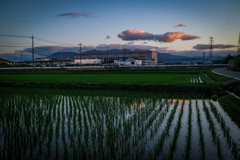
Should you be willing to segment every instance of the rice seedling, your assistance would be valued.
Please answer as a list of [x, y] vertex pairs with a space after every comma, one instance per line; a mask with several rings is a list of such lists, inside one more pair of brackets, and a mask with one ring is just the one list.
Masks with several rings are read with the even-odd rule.
[[197, 122], [199, 131], [199, 136], [200, 134], [199, 138], [199, 142], [201, 147], [200, 146], [201, 150], [201, 155], [200, 159], [204, 160], [205, 158], [206, 160], [205, 149], [205, 144], [204, 135], [202, 127], [202, 122], [201, 118], [198, 104], [197, 100], [196, 101], [197, 118]]
[[184, 107], [182, 104], [181, 109], [180, 114], [179, 114], [176, 127], [175, 126], [174, 131], [172, 141], [169, 147], [168, 156], [168, 157], [172, 158], [173, 156], [173, 154], [176, 148], [177, 141], [181, 127], [181, 122], [183, 114], [183, 107]]
[[209, 110], [206, 106], [205, 100], [203, 103], [204, 110], [206, 114], [206, 117], [208, 121], [211, 132], [212, 138], [213, 138], [213, 142], [215, 143], [217, 147], [217, 151], [218, 157], [219, 159], [223, 159], [224, 156], [222, 155], [222, 151], [220, 139], [216, 132], [216, 129], [215, 124], [210, 114]]
[[[161, 153], [164, 143], [164, 140], [165, 142], [167, 136], [169, 135], [169, 131], [174, 118], [174, 116], [176, 112], [176, 109], [178, 104], [177, 102], [174, 106], [174, 107], [170, 113], [170, 114], [166, 123], [166, 129], [163, 131], [162, 132], [157, 141], [157, 142], [154, 147], [154, 158], [155, 160], [160, 153]], [[168, 111], [168, 104], [166, 108]]]
[[209, 101], [209, 103], [211, 111], [216, 119], [220, 125], [224, 135], [225, 138], [226, 136], [226, 139], [228, 143], [227, 143], [230, 148], [231, 146], [232, 153], [237, 160], [238, 156], [240, 156], [239, 153], [235, 152], [237, 151], [237, 143], [235, 142], [234, 141], [231, 135], [230, 134], [230, 129], [227, 125], [224, 119], [216, 108], [213, 103]]
[[186, 141], [185, 150], [184, 159], [188, 159], [190, 156], [191, 146], [192, 130], [192, 108], [191, 104], [192, 102], [191, 99], [189, 105], [188, 120], [188, 130], [187, 134], [188, 133], [186, 137]]

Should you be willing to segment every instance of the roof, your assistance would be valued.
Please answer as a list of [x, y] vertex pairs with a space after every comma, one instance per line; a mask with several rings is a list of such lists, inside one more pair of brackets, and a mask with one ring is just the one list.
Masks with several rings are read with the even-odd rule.
[[0, 58], [0, 61], [5, 61], [11, 63], [17, 63], [13, 61], [12, 61], [2, 58]]
[[51, 59], [53, 58], [45, 57], [40, 57], [38, 58], [35, 59]]

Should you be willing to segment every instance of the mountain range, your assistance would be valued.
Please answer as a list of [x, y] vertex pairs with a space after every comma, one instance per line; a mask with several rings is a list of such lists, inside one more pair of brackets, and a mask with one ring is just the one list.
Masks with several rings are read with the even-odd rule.
[[[199, 56], [189, 57], [185, 56], [173, 55], [169, 53], [158, 53], [158, 62], [161, 61], [167, 63], [175, 63], [180, 62], [178, 63], [189, 62], [201, 62], [203, 61], [203, 57]], [[74, 54], [80, 54], [76, 52], [57, 52], [48, 57], [51, 58], [63, 58], [61, 57], [68, 58], [74, 58]], [[116, 49], [112, 49], [107, 52], [112, 53], [124, 52], [128, 51], [130, 52], [151, 51], [149, 50], [139, 50], [141, 49], [133, 50], [134, 51], [127, 49], [121, 49], [123, 50]], [[106, 53], [106, 51], [102, 51], [93, 49], [94, 50], [85, 51], [87, 52], [82, 52], [82, 54], [99, 53]], [[213, 60], [224, 59], [225, 57], [218, 56], [214, 56], [213, 59]], [[206, 62], [208, 59], [209, 61], [208, 57], [205, 57]]]

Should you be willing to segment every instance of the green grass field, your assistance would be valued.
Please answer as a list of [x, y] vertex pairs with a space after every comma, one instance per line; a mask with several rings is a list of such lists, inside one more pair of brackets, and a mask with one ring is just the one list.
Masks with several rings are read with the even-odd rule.
[[199, 77], [198, 75], [194, 74], [2, 74], [0, 78], [0, 80], [9, 81], [7, 80], [13, 81], [11, 80], [18, 81], [24, 81], [28, 80], [33, 81], [89, 81], [114, 82], [146, 82], [173, 83], [190, 83], [192, 78], [193, 79], [198, 79]]

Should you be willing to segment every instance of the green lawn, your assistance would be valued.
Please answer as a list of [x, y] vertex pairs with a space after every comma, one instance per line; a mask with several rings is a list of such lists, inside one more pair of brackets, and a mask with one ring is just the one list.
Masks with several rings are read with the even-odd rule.
[[190, 83], [191, 78], [198, 78], [198, 75], [194, 74], [1, 74], [0, 79], [0, 80], [9, 81], [7, 80], [13, 81], [11, 80], [18, 81], [24, 81], [28, 80], [33, 81], [100, 81], [105, 82], [109, 81], [120, 82], [161, 82], [165, 83], [169, 82], [178, 83]]

